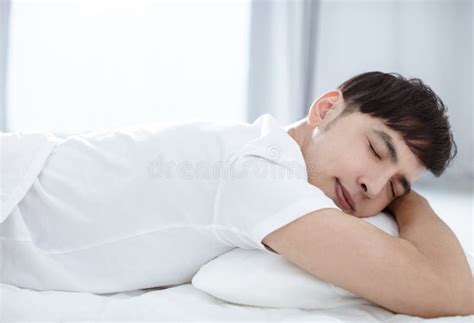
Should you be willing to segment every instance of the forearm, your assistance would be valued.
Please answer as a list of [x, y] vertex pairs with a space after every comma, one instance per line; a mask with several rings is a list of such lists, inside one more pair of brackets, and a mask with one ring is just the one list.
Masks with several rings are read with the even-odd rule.
[[410, 192], [409, 194], [391, 205], [390, 209], [394, 215], [399, 226], [400, 233], [400, 237], [407, 240], [413, 244], [432, 266], [437, 272], [442, 280], [446, 282], [446, 292], [451, 295], [446, 295], [446, 302], [452, 301], [454, 306], [456, 306], [467, 314], [474, 314], [474, 283], [471, 271], [462, 247], [452, 230], [437, 216], [430, 206], [427, 200], [415, 192]]

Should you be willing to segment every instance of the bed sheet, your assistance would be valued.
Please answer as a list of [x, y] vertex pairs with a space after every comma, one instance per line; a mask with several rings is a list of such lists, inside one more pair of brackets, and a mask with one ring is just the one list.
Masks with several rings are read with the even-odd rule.
[[433, 319], [426, 319], [405, 315], [397, 315], [380, 307], [368, 304], [321, 310], [290, 309], [246, 306], [225, 302], [195, 288], [190, 283], [165, 289], [119, 293], [107, 296], [84, 293], [77, 293], [53, 291], [45, 291], [41, 292], [18, 288], [10, 285], [2, 285], [3, 311], [1, 318], [1, 322], [28, 321], [136, 321], [149, 320], [182, 321], [192, 320], [211, 321], [284, 321], [339, 322], [417, 322], [424, 321], [449, 322], [473, 322], [474, 316], [456, 316]]

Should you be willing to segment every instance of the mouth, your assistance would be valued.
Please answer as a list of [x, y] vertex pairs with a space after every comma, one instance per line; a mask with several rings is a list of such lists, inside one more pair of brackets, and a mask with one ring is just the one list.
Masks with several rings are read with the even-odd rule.
[[335, 190], [337, 199], [337, 203], [336, 203], [341, 209], [355, 211], [354, 204], [354, 203], [350, 194], [347, 190], [343, 187], [338, 178], [336, 178], [336, 186]]

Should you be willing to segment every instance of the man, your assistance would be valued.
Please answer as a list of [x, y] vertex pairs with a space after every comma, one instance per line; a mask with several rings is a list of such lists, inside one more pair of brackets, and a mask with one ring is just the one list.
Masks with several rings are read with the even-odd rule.
[[[259, 249], [268, 253], [278, 253], [312, 274], [396, 312], [427, 317], [473, 313], [471, 273], [461, 247], [452, 232], [431, 210], [426, 200], [410, 190], [410, 186], [426, 168], [439, 175], [452, 157], [452, 138], [442, 102], [421, 81], [404, 79], [395, 75], [374, 72], [360, 75], [324, 94], [313, 103], [306, 118], [284, 129], [271, 115], [263, 115], [251, 124], [199, 122], [166, 125], [152, 124], [76, 135], [61, 139], [41, 134], [2, 134], [2, 173], [3, 204], [0, 219], [1, 281], [24, 288], [107, 293], [188, 283], [203, 264], [236, 247]], [[359, 218], [376, 214], [387, 207], [394, 214], [400, 227], [400, 237], [391, 236]]]
[[[332, 208], [317, 210], [271, 233], [263, 240], [266, 245], [316, 276], [364, 297], [395, 312], [427, 317], [474, 314], [473, 278], [460, 244], [448, 226], [434, 213], [426, 199], [409, 188], [426, 168], [439, 177], [453, 156], [452, 152], [454, 144], [442, 101], [418, 79], [407, 80], [399, 75], [374, 72], [357, 76], [343, 83], [338, 89], [325, 93], [312, 104], [306, 119], [289, 127], [288, 132], [300, 146], [308, 164], [318, 167], [308, 167], [308, 180], [333, 199], [340, 209]], [[387, 207], [395, 215], [400, 231], [400, 238], [394, 238], [356, 217], [372, 216]]]

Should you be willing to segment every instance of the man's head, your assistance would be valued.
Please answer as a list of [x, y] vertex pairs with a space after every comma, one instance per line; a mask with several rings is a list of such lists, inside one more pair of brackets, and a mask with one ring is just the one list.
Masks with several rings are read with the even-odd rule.
[[[307, 164], [309, 182], [319, 188], [345, 212], [360, 217], [373, 215], [381, 211], [395, 198], [402, 195], [410, 189], [410, 185], [427, 169], [436, 176], [440, 176], [456, 154], [456, 148], [446, 113], [446, 109], [440, 98], [419, 79], [406, 79], [395, 73], [368, 72], [354, 77], [344, 82], [336, 89], [325, 93], [314, 101], [304, 122], [289, 132], [300, 145]], [[347, 207], [341, 199], [341, 191], [345, 196], [350, 195], [353, 209]]]

